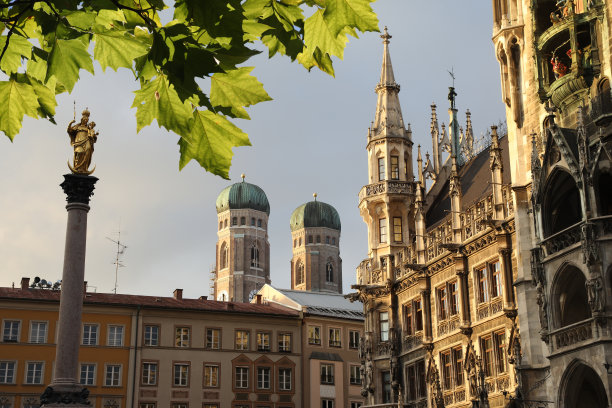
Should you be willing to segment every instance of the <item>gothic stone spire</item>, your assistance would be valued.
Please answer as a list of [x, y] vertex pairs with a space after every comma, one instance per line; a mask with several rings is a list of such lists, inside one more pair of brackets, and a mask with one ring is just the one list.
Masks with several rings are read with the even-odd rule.
[[383, 57], [381, 71], [380, 80], [375, 90], [378, 95], [377, 106], [372, 135], [374, 137], [409, 137], [404, 125], [398, 94], [400, 90], [400, 86], [395, 81], [389, 50], [389, 41], [391, 37], [385, 27], [384, 34], [380, 36], [383, 40]]

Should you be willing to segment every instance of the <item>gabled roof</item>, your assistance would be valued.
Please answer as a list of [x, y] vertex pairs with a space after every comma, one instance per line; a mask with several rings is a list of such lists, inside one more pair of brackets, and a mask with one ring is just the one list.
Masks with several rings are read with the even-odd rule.
[[[491, 171], [489, 167], [490, 153], [490, 147], [489, 146], [477, 155], [460, 168], [459, 173], [462, 194], [461, 199], [462, 211], [483, 198], [492, 193], [491, 178]], [[433, 199], [427, 211], [426, 218], [427, 230], [450, 215], [449, 181], [448, 179]], [[510, 163], [508, 148], [508, 137], [506, 136], [499, 139], [502, 156], [503, 168], [503, 184], [511, 184]], [[428, 200], [432, 198], [427, 197]]]
[[[84, 305], [93, 305], [127, 307], [134, 307], [162, 309], [199, 311], [229, 313], [237, 313], [294, 317], [300, 315], [296, 311], [271, 305], [234, 302], [225, 302], [213, 300], [193, 299], [177, 299], [173, 297], [163, 297], [136, 295], [100, 293], [88, 293], [84, 298]], [[33, 301], [59, 303], [61, 291], [38, 289], [25, 289], [0, 287], [0, 300]]]

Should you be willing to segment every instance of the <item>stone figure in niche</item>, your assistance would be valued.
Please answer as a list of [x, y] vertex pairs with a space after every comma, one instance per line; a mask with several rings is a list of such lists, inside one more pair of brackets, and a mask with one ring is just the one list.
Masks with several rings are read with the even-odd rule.
[[539, 316], [542, 329], [547, 331], [548, 329], [547, 303], [547, 301], [544, 288], [541, 281], [539, 281], [536, 288], [537, 292], [537, 303], [539, 307]]
[[588, 302], [592, 312], [599, 312], [603, 311], [604, 307], [604, 298], [602, 294], [603, 286], [602, 282], [600, 277], [588, 280], [585, 284], [588, 298]]

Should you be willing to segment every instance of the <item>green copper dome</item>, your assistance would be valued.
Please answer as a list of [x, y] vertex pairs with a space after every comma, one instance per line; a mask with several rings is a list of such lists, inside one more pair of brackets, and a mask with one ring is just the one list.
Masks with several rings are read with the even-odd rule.
[[290, 221], [291, 232], [302, 228], [315, 227], [325, 227], [341, 231], [341, 224], [339, 214], [333, 206], [319, 201], [312, 201], [298, 207], [292, 214]]
[[251, 209], [264, 212], [269, 215], [270, 211], [269, 203], [265, 193], [259, 186], [242, 181], [242, 182], [233, 184], [221, 191], [216, 201], [217, 214], [230, 209]]

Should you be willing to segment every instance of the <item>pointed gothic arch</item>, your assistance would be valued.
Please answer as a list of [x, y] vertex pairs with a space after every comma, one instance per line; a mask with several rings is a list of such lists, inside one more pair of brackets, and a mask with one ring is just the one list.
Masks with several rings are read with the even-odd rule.
[[559, 269], [554, 278], [552, 288], [552, 308], [554, 327], [559, 328], [567, 326], [590, 318], [591, 314], [586, 287], [586, 275], [576, 266], [569, 263], [564, 263]]
[[572, 175], [566, 171], [556, 168], [548, 178], [546, 184], [543, 201], [544, 229], [545, 236], [550, 236], [575, 224], [582, 220], [582, 212], [580, 200], [580, 193]]
[[221, 245], [219, 254], [219, 258], [220, 268], [218, 269], [224, 269], [228, 267], [228, 248], [227, 243], [223, 242]]
[[260, 251], [258, 247], [257, 243], [253, 243], [250, 249], [250, 263], [251, 267], [260, 268]]
[[561, 408], [580, 408], [584, 407], [595, 408], [608, 408], [608, 401], [606, 391], [599, 374], [590, 366], [585, 362], [581, 360], [574, 360], [568, 366], [563, 375], [559, 389], [558, 400]]
[[295, 266], [295, 284], [296, 286], [304, 284], [305, 281], [304, 264], [300, 258], [296, 263]]
[[331, 283], [333, 283], [335, 279], [334, 280], [335, 268], [333, 262], [331, 258], [330, 257], [327, 261], [325, 269], [326, 271], [326, 282]]

